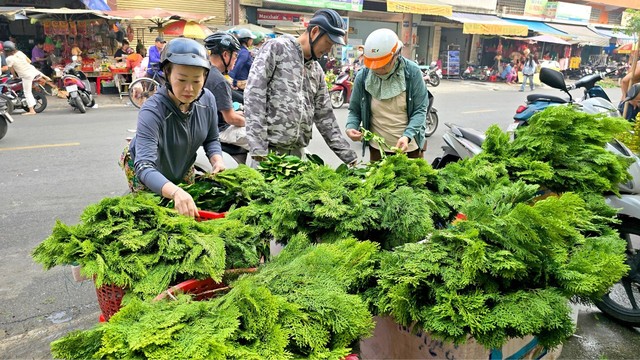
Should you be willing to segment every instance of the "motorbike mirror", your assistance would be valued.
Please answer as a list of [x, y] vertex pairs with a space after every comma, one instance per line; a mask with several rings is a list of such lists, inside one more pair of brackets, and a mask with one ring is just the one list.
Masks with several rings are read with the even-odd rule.
[[71, 58], [73, 62], [75, 62], [79, 59], [78, 58], [75, 54], [74, 56], [71, 57], [73, 58]]
[[541, 82], [554, 88], [566, 91], [566, 85], [565, 80], [563, 74], [558, 71], [548, 68], [542, 68], [540, 71], [540, 75], [539, 77]]

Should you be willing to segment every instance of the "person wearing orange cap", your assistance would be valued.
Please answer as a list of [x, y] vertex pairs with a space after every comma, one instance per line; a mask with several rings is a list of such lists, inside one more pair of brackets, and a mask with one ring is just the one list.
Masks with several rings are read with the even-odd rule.
[[[382, 136], [388, 146], [394, 146], [404, 152], [411, 158], [422, 158], [426, 146], [426, 114], [428, 103], [428, 95], [421, 71], [416, 63], [407, 59], [400, 55], [402, 44], [395, 32], [388, 29], [378, 29], [371, 33], [364, 45], [364, 68], [357, 73], [350, 103], [346, 129], [346, 135], [354, 141], [362, 141], [361, 127]], [[381, 144], [363, 141], [363, 156], [368, 144], [371, 162], [380, 160], [383, 152], [391, 152]]]

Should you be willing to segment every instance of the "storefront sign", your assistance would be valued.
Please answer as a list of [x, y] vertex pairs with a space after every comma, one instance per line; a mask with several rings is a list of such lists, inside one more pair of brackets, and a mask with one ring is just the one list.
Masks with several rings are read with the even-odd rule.
[[264, 0], [270, 2], [303, 6], [321, 8], [329, 8], [339, 10], [353, 11], [362, 12], [363, 4], [363, 0]]
[[263, 1], [261, 0], [240, 0], [239, 4], [244, 6], [261, 7], [263, 6]]
[[567, 20], [583, 22], [589, 22], [591, 13], [591, 6], [570, 3], [562, 2], [548, 2], [546, 6], [544, 14], [546, 18], [549, 18], [559, 20]]
[[313, 14], [304, 13], [300, 13], [280, 11], [273, 11], [261, 9], [258, 9], [257, 14], [257, 19], [259, 24], [264, 25], [298, 25], [302, 26], [310, 20]]
[[548, 0], [526, 0], [524, 12], [524, 16], [528, 16], [543, 17], [544, 15]]
[[412, 0], [408, 1], [404, 0], [387, 0], [387, 12], [393, 12], [415, 14], [446, 16], [452, 16], [452, 6], [427, 0]]

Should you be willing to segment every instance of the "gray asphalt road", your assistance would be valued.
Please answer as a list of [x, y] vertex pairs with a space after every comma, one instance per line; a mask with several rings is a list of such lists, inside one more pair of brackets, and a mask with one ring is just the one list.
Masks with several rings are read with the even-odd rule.
[[[73, 282], [69, 268], [56, 268], [46, 271], [30, 259], [30, 251], [49, 235], [56, 220], [76, 224], [83, 209], [105, 197], [124, 194], [127, 190], [125, 178], [117, 163], [129, 129], [135, 128], [136, 112], [133, 108], [116, 105], [91, 109], [84, 115], [74, 113], [62, 102], [54, 102], [43, 114], [31, 117], [17, 116], [6, 137], [0, 141], [0, 271], [0, 358], [50, 358], [48, 344], [52, 340], [73, 329], [90, 327], [97, 321], [98, 309], [93, 284]], [[484, 130], [494, 122], [506, 129], [517, 106], [523, 103], [526, 93], [517, 93], [517, 87], [491, 84], [478, 84], [456, 81], [445, 81], [438, 87], [432, 89], [440, 118], [440, 127], [430, 139], [426, 157], [429, 162], [439, 154], [445, 121]], [[637, 331], [619, 326], [609, 321], [593, 308], [580, 307], [577, 335], [565, 345], [561, 359], [640, 358], [640, 338]], [[316, 133], [308, 151], [321, 155], [330, 164], [336, 165], [340, 162]], [[340, 123], [344, 128], [347, 112], [346, 108], [335, 111]], [[619, 98], [619, 90], [613, 88], [610, 93], [615, 100]], [[361, 153], [361, 144], [353, 143], [352, 147]], [[543, 89], [543, 93], [559, 94], [556, 90]], [[102, 97], [102, 106], [109, 101]]]

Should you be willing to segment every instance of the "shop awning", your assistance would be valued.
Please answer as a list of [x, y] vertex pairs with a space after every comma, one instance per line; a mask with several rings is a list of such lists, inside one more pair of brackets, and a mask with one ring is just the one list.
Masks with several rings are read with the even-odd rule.
[[527, 26], [529, 30], [542, 34], [551, 35], [559, 37], [572, 37], [564, 32], [555, 29], [549, 26], [543, 22], [538, 21], [534, 21], [515, 19], [508, 19], [504, 18], [503, 20], [507, 21], [514, 24]]
[[96, 18], [115, 19], [120, 19], [119, 17], [115, 17], [108, 15], [103, 12], [99, 11], [84, 9], [79, 9], [57, 8], [53, 9], [45, 8], [25, 8], [24, 11], [28, 17], [37, 19], [63, 17], [70, 19], [92, 19]]
[[634, 37], [621, 32], [610, 29], [600, 28], [595, 27], [595, 31], [599, 34], [608, 37], [615, 38], [622, 41], [627, 42], [632, 42], [636, 40]]
[[28, 20], [28, 18], [25, 14], [25, 8], [21, 7], [0, 7], [0, 17], [4, 17], [8, 19], [9, 21], [20, 20]]
[[387, 0], [387, 11], [392, 12], [416, 14], [444, 16], [452, 16], [452, 6], [441, 2], [437, 0]]
[[559, 38], [552, 35], [538, 35], [540, 36], [536, 36], [528, 38], [528, 40], [539, 42], [551, 43], [555, 44], [566, 45], [571, 45], [570, 43], [564, 40]]
[[572, 40], [570, 42], [585, 46], [607, 47], [609, 46], [610, 38], [599, 34], [593, 31], [584, 25], [575, 25], [551, 23], [546, 24], [556, 29], [564, 32], [572, 36]]
[[463, 24], [463, 34], [469, 34], [492, 35], [517, 35], [526, 36], [528, 33], [528, 27], [525, 25], [514, 24], [493, 15], [475, 14], [454, 12], [452, 16], [445, 16], [449, 19]]

